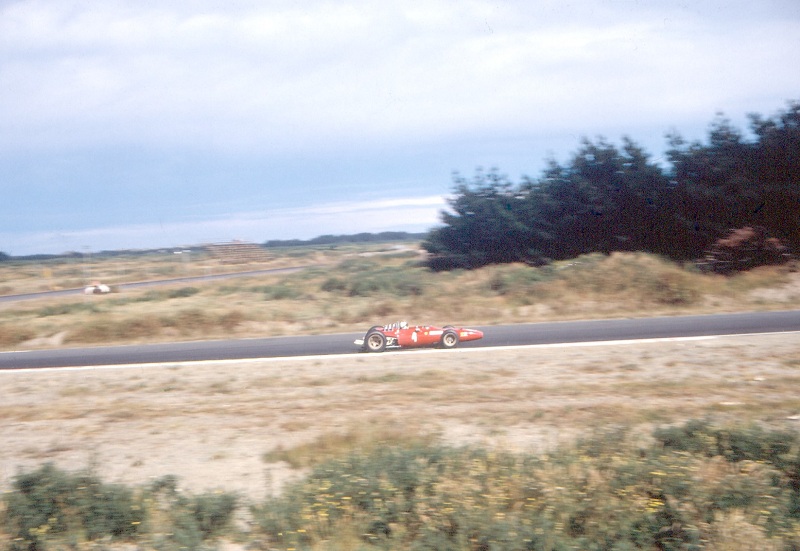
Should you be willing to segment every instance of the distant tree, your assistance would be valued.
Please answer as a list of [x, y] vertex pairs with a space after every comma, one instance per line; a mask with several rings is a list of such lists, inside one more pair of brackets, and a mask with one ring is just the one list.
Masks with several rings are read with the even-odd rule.
[[688, 144], [679, 136], [671, 135], [667, 154], [672, 166], [671, 177], [676, 185], [676, 198], [680, 206], [685, 230], [691, 236], [685, 248], [692, 255], [700, 256], [708, 246], [733, 228], [762, 226], [795, 249], [800, 248], [800, 103], [790, 103], [789, 108], [772, 119], [764, 119], [758, 115], [750, 115], [751, 129], [756, 139], [748, 142], [741, 132], [732, 126], [729, 120], [720, 115], [711, 125], [706, 145], [696, 142]]
[[6, 253], [1, 251], [0, 252], [0, 262], [7, 261], [11, 259], [12, 257]]
[[760, 227], [792, 250], [800, 250], [800, 103], [795, 102], [771, 120], [750, 114], [751, 128], [754, 138], [749, 140], [720, 113], [710, 126], [707, 143], [688, 143], [677, 134], [668, 135], [668, 158], [672, 166], [665, 170], [651, 161], [647, 153], [627, 137], [619, 149], [601, 138], [595, 141], [583, 139], [579, 150], [565, 166], [551, 160], [539, 179], [525, 178], [516, 186], [495, 169], [487, 173], [479, 170], [471, 181], [455, 176], [454, 198], [450, 200], [450, 210], [440, 213], [443, 225], [432, 230], [423, 244], [430, 254], [430, 266], [436, 269], [470, 268], [492, 263], [521, 261], [531, 263], [574, 257], [583, 253], [628, 250], [651, 252], [679, 260], [698, 259], [733, 228]]
[[551, 243], [555, 248], [551, 256], [558, 258], [566, 258], [589, 252], [608, 252], [618, 250], [643, 250], [665, 254], [673, 253], [671, 244], [676, 226], [676, 216], [669, 183], [659, 167], [650, 161], [648, 155], [629, 138], [624, 138], [621, 151], [601, 138], [595, 143], [584, 138], [581, 148], [566, 167], [561, 167], [552, 161], [540, 184], [540, 192], [534, 200], [543, 201], [547, 208], [539, 214], [545, 216], [549, 230], [559, 236]]
[[485, 173], [479, 170], [470, 182], [456, 175], [455, 197], [450, 201], [451, 212], [442, 212], [441, 217], [444, 226], [431, 231], [423, 245], [431, 255], [430, 264], [434, 269], [469, 268], [495, 263], [519, 261], [536, 264], [596, 251], [609, 252], [615, 250], [647, 250], [668, 254], [677, 224], [674, 206], [670, 203], [669, 183], [657, 165], [652, 164], [642, 149], [626, 137], [621, 151], [601, 138], [597, 143], [584, 139], [581, 148], [566, 167], [551, 160], [542, 177], [536, 181], [526, 177], [517, 187], [495, 170]]
[[524, 194], [515, 189], [505, 176], [494, 170], [487, 172], [478, 169], [471, 182], [455, 173], [455, 197], [448, 201], [452, 212], [444, 211], [440, 214], [444, 226], [431, 231], [422, 246], [433, 255], [431, 266], [437, 269], [472, 268], [488, 264], [528, 260], [528, 227], [521, 217]]
[[377, 243], [393, 241], [414, 240], [420, 240], [426, 235], [421, 233], [413, 233], [394, 231], [385, 231], [387, 232], [369, 233], [364, 232], [356, 234], [340, 235], [323, 235], [307, 240], [292, 239], [290, 240], [270, 240], [263, 243], [264, 248], [283, 247], [311, 246], [326, 245], [333, 245], [345, 243], [366, 243], [373, 242]]
[[754, 114], [750, 114], [751, 128], [757, 138], [757, 148], [751, 160], [750, 172], [754, 181], [759, 182], [762, 198], [752, 215], [751, 223], [765, 225], [769, 232], [786, 242], [795, 252], [800, 251], [800, 102], [790, 102], [788, 108], [771, 119], [764, 119]]

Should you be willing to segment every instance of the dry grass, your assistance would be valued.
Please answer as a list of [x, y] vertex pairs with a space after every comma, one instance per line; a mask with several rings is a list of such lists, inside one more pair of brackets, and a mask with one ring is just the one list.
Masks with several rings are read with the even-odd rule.
[[112, 257], [103, 257], [90, 252], [78, 253], [74, 257], [36, 261], [8, 261], [0, 265], [0, 294], [4, 295], [81, 288], [93, 281], [100, 281], [112, 286], [126, 283], [234, 272], [329, 263], [331, 254], [324, 250], [309, 248], [276, 253], [268, 252], [265, 260], [241, 264], [232, 264], [223, 262], [204, 251], [194, 251], [190, 254], [177, 255], [167, 250], [144, 255], [123, 255]]
[[188, 488], [198, 491], [220, 487], [256, 498], [278, 490], [308, 466], [351, 449], [366, 450], [389, 443], [411, 444], [438, 441], [453, 445], [476, 444], [513, 451], [544, 451], [596, 428], [625, 425], [648, 435], [655, 425], [676, 423], [696, 417], [721, 422], [755, 422], [796, 430], [800, 411], [800, 370], [794, 360], [800, 356], [800, 337], [790, 334], [607, 346], [539, 347], [502, 351], [485, 350], [413, 351], [393, 354], [246, 362], [225, 362], [125, 369], [48, 370], [0, 373], [0, 440], [0, 482], [5, 483], [19, 468], [32, 468], [47, 460], [72, 470], [94, 464], [105, 479], [138, 484], [168, 474], [179, 474]]
[[[468, 272], [432, 273], [416, 265], [418, 257], [412, 249], [375, 256], [366, 248], [344, 247], [320, 251], [311, 249], [296, 257], [288, 250], [267, 263], [272, 266], [318, 263], [326, 267], [310, 267], [299, 273], [167, 286], [102, 296], [67, 297], [0, 304], [0, 348], [34, 348], [101, 343], [105, 344], [358, 331], [388, 318], [404, 318], [429, 322], [491, 325], [501, 323], [718, 312], [791, 308], [800, 298], [800, 272], [791, 272], [785, 267], [760, 269], [732, 277], [702, 274], [647, 254], [590, 255], [540, 268], [517, 265], [491, 266]], [[2, 265], [0, 275], [8, 282], [33, 280], [37, 270], [28, 265]], [[148, 265], [149, 273], [183, 267], [172, 259], [154, 258]], [[69, 274], [77, 268], [68, 264], [58, 269]], [[117, 260], [106, 260], [105, 270], [110, 270]]]

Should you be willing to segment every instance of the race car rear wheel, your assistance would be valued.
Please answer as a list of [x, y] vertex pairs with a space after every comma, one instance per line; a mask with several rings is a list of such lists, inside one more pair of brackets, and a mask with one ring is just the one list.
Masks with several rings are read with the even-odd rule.
[[368, 333], [365, 339], [365, 347], [367, 351], [372, 352], [383, 352], [386, 348], [386, 338], [384, 334], [378, 331], [373, 331], [375, 332]]
[[455, 348], [459, 342], [459, 337], [457, 332], [452, 330], [447, 329], [443, 334], [440, 343], [441, 347], [447, 349]]

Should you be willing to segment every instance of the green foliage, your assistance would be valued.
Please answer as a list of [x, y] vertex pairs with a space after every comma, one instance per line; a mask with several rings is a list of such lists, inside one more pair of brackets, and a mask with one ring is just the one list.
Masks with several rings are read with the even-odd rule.
[[115, 305], [122, 305], [134, 303], [149, 302], [156, 302], [176, 298], [184, 298], [192, 296], [200, 292], [199, 288], [191, 287], [184, 287], [182, 288], [167, 290], [150, 290], [144, 293], [132, 296], [118, 297], [108, 300], [109, 303]]
[[[776, 439], [768, 433], [749, 433], [744, 438], [752, 452], [739, 455], [707, 455], [705, 446], [694, 446], [696, 453], [657, 444], [650, 448], [632, 447], [623, 431], [597, 435], [547, 456], [522, 456], [468, 448], [424, 447], [385, 447], [366, 452], [355, 452], [316, 467], [308, 478], [288, 489], [285, 495], [253, 510], [262, 530], [279, 547], [321, 549], [330, 544], [353, 548], [354, 538], [380, 549], [667, 549], [682, 550], [699, 549], [712, 538], [722, 538], [714, 528], [721, 514], [735, 511], [762, 539], [752, 545], [770, 540], [789, 549], [800, 544], [797, 534], [800, 524], [792, 511], [796, 501], [792, 478], [784, 472], [782, 455], [763, 451], [775, 448]], [[711, 430], [704, 424], [688, 425], [684, 434], [697, 435]], [[726, 542], [719, 540], [716, 548], [724, 548]]]
[[[800, 479], [799, 436], [795, 433], [754, 427], [715, 427], [704, 421], [691, 421], [681, 426], [656, 429], [653, 444], [639, 444], [624, 430], [602, 431], [544, 455], [514, 454], [478, 448], [455, 448], [424, 443], [344, 447], [342, 452], [312, 466], [308, 476], [286, 488], [280, 497], [271, 497], [250, 507], [254, 523], [249, 536], [271, 548], [322, 549], [410, 549], [493, 550], [516, 549], [678, 550], [742, 548], [797, 549], [800, 544], [800, 519], [798, 491]], [[215, 538], [236, 536], [232, 521], [240, 502], [237, 496], [222, 491], [192, 495], [179, 491], [177, 478], [169, 475], [137, 489], [108, 484], [87, 473], [70, 474], [49, 465], [16, 476], [0, 504], [0, 534], [8, 535], [12, 550], [42, 551], [47, 549], [84, 548], [81, 543], [129, 540], [148, 550], [211, 549]]]
[[161, 508], [162, 525], [157, 527], [156, 548], [165, 551], [206, 548], [205, 542], [221, 535], [230, 527], [233, 516], [238, 506], [238, 496], [225, 492], [206, 493], [198, 495], [184, 495], [177, 487], [178, 479], [170, 475], [156, 480], [149, 486], [148, 497]]
[[704, 421], [689, 421], [684, 426], [662, 428], [655, 431], [654, 436], [664, 447], [680, 451], [685, 451], [710, 457], [719, 456], [731, 462], [750, 461], [768, 463], [785, 472], [792, 477], [800, 475], [800, 437], [794, 432], [767, 430], [758, 426], [737, 427], [726, 429], [714, 428]]
[[331, 293], [339, 293], [347, 290], [348, 286], [346, 281], [340, 278], [336, 277], [330, 277], [323, 282], [320, 288], [323, 291]]
[[[496, 170], [485, 173], [479, 169], [471, 181], [457, 175], [449, 210], [441, 213], [442, 226], [431, 231], [423, 245], [432, 255], [428, 265], [435, 270], [477, 267], [496, 263], [523, 262], [536, 265], [595, 252], [646, 251], [678, 260], [695, 259], [732, 228], [758, 225], [793, 250], [800, 250], [800, 122], [800, 102], [795, 102], [774, 118], [765, 120], [755, 115], [750, 118], [755, 141], [749, 142], [723, 117], [711, 124], [708, 142], [687, 144], [679, 135], [670, 136], [668, 156], [671, 166], [665, 170], [650, 160], [647, 153], [626, 137], [619, 149], [602, 139], [593, 142], [585, 138], [566, 166], [553, 161], [538, 179], [525, 178], [516, 186]], [[738, 270], [749, 267], [746, 263], [737, 265]]]
[[192, 296], [200, 292], [200, 289], [193, 287], [183, 287], [177, 289], [171, 290], [167, 292], [167, 298], [184, 298]]
[[154, 481], [149, 487], [133, 490], [124, 486], [105, 483], [89, 473], [69, 473], [47, 464], [33, 471], [19, 474], [14, 478], [12, 491], [3, 496], [5, 511], [0, 529], [13, 537], [11, 550], [44, 551], [51, 548], [60, 549], [65, 541], [69, 548], [78, 548], [79, 543], [114, 540], [151, 540], [155, 548], [164, 550], [203, 549], [207, 541], [220, 536], [229, 528], [238, 504], [237, 495], [223, 492], [184, 496], [177, 488], [177, 478], [170, 475]]
[[263, 287], [264, 300], [279, 300], [296, 299], [303, 295], [302, 291], [286, 283], [268, 286]]
[[50, 537], [69, 534], [78, 539], [96, 540], [103, 537], [118, 538], [133, 538], [141, 529], [145, 514], [142, 501], [130, 489], [120, 485], [105, 484], [89, 473], [70, 474], [48, 464], [34, 471], [17, 475], [13, 481], [13, 490], [6, 498], [6, 520], [8, 531], [15, 539], [16, 548], [32, 551], [46, 549], [46, 542]]
[[404, 232], [390, 232], [370, 233], [362, 233], [351, 235], [324, 235], [308, 240], [269, 240], [262, 245], [267, 248], [288, 247], [299, 247], [329, 245], [333, 246], [336, 245], [354, 243], [380, 243], [392, 241], [416, 241], [424, 235]]
[[324, 280], [320, 286], [321, 290], [330, 293], [350, 297], [369, 297], [380, 296], [403, 297], [413, 297], [422, 296], [430, 283], [430, 275], [424, 269], [407, 266], [403, 268], [389, 267], [383, 267], [371, 261], [344, 261], [341, 266], [341, 270], [347, 275], [343, 277], [330, 277]]

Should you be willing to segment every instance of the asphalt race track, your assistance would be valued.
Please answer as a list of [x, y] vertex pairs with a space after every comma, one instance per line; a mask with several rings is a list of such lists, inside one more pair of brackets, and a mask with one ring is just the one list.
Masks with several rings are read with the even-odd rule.
[[[485, 334], [483, 340], [460, 344], [461, 348], [511, 346], [663, 338], [786, 332], [787, 338], [800, 339], [800, 319], [800, 310], [788, 311], [689, 316], [540, 323], [479, 327]], [[363, 333], [262, 338], [219, 341], [204, 341], [124, 346], [0, 352], [0, 369], [95, 366], [277, 357], [344, 354], [359, 352], [352, 340], [362, 337]]]

